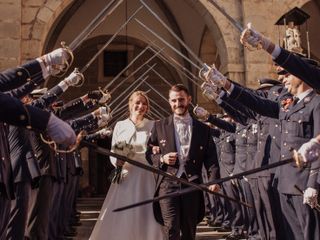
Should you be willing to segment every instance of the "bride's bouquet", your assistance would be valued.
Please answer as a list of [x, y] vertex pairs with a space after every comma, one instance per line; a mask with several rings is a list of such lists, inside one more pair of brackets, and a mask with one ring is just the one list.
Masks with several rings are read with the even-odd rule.
[[[113, 152], [120, 155], [130, 158], [134, 156], [134, 149], [133, 145], [129, 144], [124, 141], [118, 141], [113, 147]], [[109, 177], [110, 182], [119, 184], [124, 178], [128, 173], [129, 172], [125, 169], [123, 169], [122, 165], [117, 165], [116, 167], [111, 173]]]

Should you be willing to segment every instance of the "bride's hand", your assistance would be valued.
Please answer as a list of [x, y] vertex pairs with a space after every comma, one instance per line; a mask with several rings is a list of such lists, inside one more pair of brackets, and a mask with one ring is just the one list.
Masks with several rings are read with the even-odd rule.
[[119, 159], [117, 159], [116, 162], [116, 166], [119, 166], [120, 167], [124, 165], [125, 161], [123, 161]]
[[160, 147], [158, 146], [153, 146], [152, 149], [152, 153], [155, 154], [159, 154], [160, 152]]

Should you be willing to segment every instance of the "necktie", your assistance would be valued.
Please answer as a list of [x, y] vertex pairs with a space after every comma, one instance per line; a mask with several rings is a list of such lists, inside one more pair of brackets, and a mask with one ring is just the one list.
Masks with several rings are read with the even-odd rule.
[[293, 97], [293, 106], [297, 104], [299, 100], [299, 98], [297, 97]]

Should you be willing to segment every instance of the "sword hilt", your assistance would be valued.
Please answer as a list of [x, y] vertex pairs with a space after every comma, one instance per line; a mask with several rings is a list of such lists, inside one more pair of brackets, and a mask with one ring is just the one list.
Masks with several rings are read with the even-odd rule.
[[84, 75], [80, 72], [78, 68], [75, 68], [74, 71], [79, 77], [80, 75], [80, 79], [77, 85], [73, 86], [75, 87], [79, 87], [78, 88], [82, 87], [85, 81], [85, 79]]
[[[244, 47], [250, 51], [253, 51], [262, 49], [262, 40], [261, 40], [256, 44], [258, 45], [254, 46], [250, 45], [247, 41], [243, 42]], [[243, 37], [243, 38], [247, 39], [248, 38], [252, 35], [251, 32], [252, 30], [251, 29], [247, 29], [244, 34]]]
[[74, 56], [72, 51], [66, 44], [66, 42], [62, 41], [61, 44], [61, 46], [66, 52], [69, 56], [69, 60], [67, 60], [63, 63], [62, 67], [59, 67], [59, 73], [55, 74], [54, 75], [54, 76], [59, 77], [61, 77], [67, 72], [74, 61]]
[[295, 163], [298, 168], [301, 168], [305, 166], [305, 162], [304, 162], [302, 157], [300, 153], [298, 153], [298, 151], [294, 149], [292, 150], [293, 154], [293, 158]]
[[202, 80], [206, 81], [205, 76], [206, 73], [211, 70], [210, 66], [208, 66], [205, 62], [202, 67], [199, 71], [199, 76]]

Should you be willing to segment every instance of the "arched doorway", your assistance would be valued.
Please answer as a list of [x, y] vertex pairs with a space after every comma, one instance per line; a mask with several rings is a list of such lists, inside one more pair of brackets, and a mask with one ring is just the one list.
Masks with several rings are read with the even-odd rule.
[[[198, 69], [192, 66], [186, 61], [162, 42], [140, 26], [133, 20], [112, 42], [101, 55], [92, 64], [85, 73], [86, 81], [82, 88], [74, 88], [63, 96], [66, 101], [85, 94], [89, 90], [105, 86], [112, 80], [116, 73], [106, 73], [105, 63], [112, 54], [115, 63], [113, 67], [126, 65], [140, 53], [149, 43], [148, 37], [155, 41], [158, 46], [165, 47], [164, 54], [173, 58], [184, 68], [197, 75]], [[190, 1], [159, 1], [147, 1], [149, 6], [167, 23], [192, 50], [196, 54], [202, 57], [210, 52], [217, 51], [214, 37], [222, 33], [212, 34], [213, 24], [207, 26], [208, 19], [202, 17]], [[104, 7], [102, 1], [96, 0], [78, 1], [64, 8], [51, 26], [43, 46], [44, 52], [59, 46], [61, 40], [70, 43], [100, 10]], [[75, 57], [75, 62], [71, 69], [75, 67], [82, 68], [91, 58], [110, 38], [126, 20], [139, 6], [139, 0], [123, 2], [79, 48], [74, 51]], [[96, 194], [105, 194], [106, 177], [110, 171], [110, 165], [105, 163], [103, 158], [99, 159], [95, 154], [89, 151], [84, 151], [84, 166], [87, 177], [83, 178], [82, 185], [92, 185]], [[194, 99], [202, 103], [206, 101], [197, 97], [197, 89], [173, 64], [169, 64], [158, 56], [149, 65], [156, 63], [155, 70], [161, 74], [170, 84], [179, 83], [187, 84], [192, 91]], [[164, 111], [154, 104], [154, 107], [160, 116], [168, 116], [169, 106], [161, 96], [167, 97], [169, 86], [154, 73], [150, 72], [147, 82], [156, 89], [158, 94], [145, 84], [138, 88], [149, 92], [150, 98], [159, 105], [164, 107]], [[180, 52], [190, 57], [190, 55], [147, 10], [143, 9], [136, 17], [152, 29]], [[146, 66], [124, 82], [126, 76], [146, 62], [155, 53], [149, 50], [132, 65], [124, 75], [120, 77], [110, 89], [120, 83], [122, 84], [113, 94], [114, 99], [137, 80], [142, 73], [146, 71]], [[58, 79], [50, 79], [46, 84], [51, 86], [57, 83]], [[218, 63], [222, 62], [218, 53], [214, 60]], [[117, 108], [119, 100], [112, 105]], [[224, 45], [220, 38], [219, 46]], [[204, 61], [213, 61], [208, 58]], [[220, 47], [219, 51], [225, 52]], [[216, 30], [220, 28], [215, 25]], [[130, 94], [126, 94], [125, 98]]]

